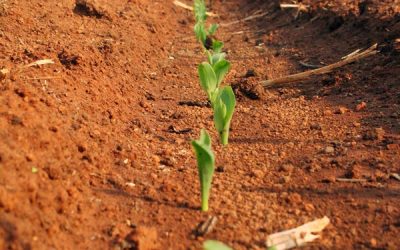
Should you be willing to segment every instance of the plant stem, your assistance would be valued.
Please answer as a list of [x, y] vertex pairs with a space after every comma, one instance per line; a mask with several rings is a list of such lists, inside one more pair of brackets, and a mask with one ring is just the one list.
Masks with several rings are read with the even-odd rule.
[[201, 209], [203, 212], [207, 212], [208, 210], [208, 205], [209, 193], [205, 190], [203, 189], [205, 188], [202, 188], [201, 197]]
[[229, 131], [229, 129], [225, 129], [220, 132], [220, 137], [221, 141], [224, 146], [228, 145]]

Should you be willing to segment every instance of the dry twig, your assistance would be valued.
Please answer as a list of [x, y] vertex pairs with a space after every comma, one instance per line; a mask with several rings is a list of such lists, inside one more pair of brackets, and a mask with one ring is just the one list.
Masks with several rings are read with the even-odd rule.
[[362, 52], [359, 51], [353, 52], [347, 56], [342, 60], [332, 64], [320, 68], [299, 73], [275, 79], [263, 81], [260, 83], [265, 87], [269, 87], [273, 85], [280, 84], [296, 82], [308, 79], [313, 76], [318, 75], [329, 73], [336, 69], [364, 58], [374, 55], [378, 53], [377, 48], [377, 44], [374, 45]]
[[44, 65], [49, 64], [54, 64], [54, 61], [51, 59], [45, 59], [41, 60], [38, 60], [27, 65], [25, 65], [19, 68], [26, 68], [34, 66]]
[[399, 181], [400, 181], [400, 175], [396, 173], [391, 173], [390, 176], [391, 177]]
[[320, 237], [320, 235], [318, 235], [330, 222], [329, 218], [325, 216], [321, 219], [315, 220], [293, 229], [273, 234], [268, 236], [266, 241], [267, 247], [273, 248], [277, 250], [284, 250], [293, 248], [301, 246], [316, 239]]
[[196, 237], [203, 236], [211, 232], [214, 228], [217, 222], [217, 217], [213, 216], [209, 216], [206, 221], [203, 222], [199, 224], [195, 230], [194, 229], [194, 234]]
[[21, 72], [25, 69], [30, 67], [49, 64], [54, 64], [54, 61], [51, 59], [44, 59], [42, 60], [38, 60], [29, 64], [21, 66], [15, 69], [11, 69], [3, 68], [0, 70], [0, 80], [3, 80], [7, 78], [11, 75], [14, 75]]

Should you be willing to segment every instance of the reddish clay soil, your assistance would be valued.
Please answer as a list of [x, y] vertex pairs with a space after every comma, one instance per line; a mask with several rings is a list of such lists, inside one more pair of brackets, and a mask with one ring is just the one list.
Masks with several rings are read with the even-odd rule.
[[[234, 87], [238, 100], [229, 146], [223, 149], [219, 144], [206, 98], [198, 83], [197, 66], [204, 58], [192, 32], [194, 22], [192, 13], [163, 0], [66, 1], [50, 0], [0, 0], [0, 67], [12, 70], [0, 83], [0, 249], [200, 249], [204, 239], [217, 239], [237, 249], [264, 249], [266, 235], [297, 226], [314, 219], [329, 216], [331, 222], [319, 240], [304, 249], [400, 249], [400, 181], [390, 176], [400, 172], [400, 51], [396, 39], [400, 38], [400, 2], [396, 0], [302, 0], [311, 7], [297, 16], [294, 9], [279, 10], [275, 1], [213, 1], [212, 10], [221, 16], [211, 21], [226, 24], [257, 13], [267, 13], [262, 17], [221, 27], [217, 36], [224, 41], [233, 67], [225, 83]], [[218, 165], [214, 180], [209, 213], [200, 213], [199, 186], [196, 164], [189, 140], [198, 138], [201, 127], [211, 132]], [[379, 42], [379, 54], [342, 68], [336, 72], [307, 81], [262, 89], [260, 81], [307, 70], [300, 62], [318, 65], [333, 63], [356, 49], [368, 47]], [[193, 230], [211, 214], [219, 219], [213, 231], [203, 237], [194, 237]], [[55, 60], [55, 64], [21, 69], [23, 65], [46, 58]], [[365, 179], [357, 183], [339, 182], [337, 178]]]

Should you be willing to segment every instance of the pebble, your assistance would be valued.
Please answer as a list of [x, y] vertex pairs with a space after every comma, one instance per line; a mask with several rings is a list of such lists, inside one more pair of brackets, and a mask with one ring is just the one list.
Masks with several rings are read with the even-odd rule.
[[331, 146], [327, 146], [324, 150], [325, 153], [330, 154], [334, 153], [335, 151], [334, 147]]
[[161, 161], [159, 156], [157, 155], [153, 155], [152, 158], [154, 164], [158, 166], [160, 164], [160, 160]]
[[375, 238], [371, 238], [370, 243], [371, 247], [375, 248], [377, 245], [377, 240]]
[[315, 211], [315, 208], [313, 204], [309, 203], [305, 204], [305, 210], [310, 213]]
[[364, 102], [360, 102], [362, 103], [357, 104], [355, 109], [356, 111], [360, 111], [366, 108], [367, 106], [368, 105]]
[[321, 126], [318, 124], [311, 124], [310, 127], [311, 130], [321, 130]]
[[335, 114], [344, 114], [348, 112], [349, 110], [347, 108], [343, 107], [339, 107], [335, 112]]
[[289, 197], [288, 195], [287, 201], [293, 204], [298, 204], [302, 202], [302, 199], [300, 194], [296, 193], [291, 193], [293, 194], [289, 194]]
[[285, 183], [289, 183], [291, 181], [291, 177], [289, 176], [282, 176], [280, 179], [280, 183], [284, 184]]
[[294, 168], [295, 167], [291, 164], [283, 164], [280, 169], [280, 171], [289, 172], [293, 172]]
[[332, 115], [332, 111], [330, 110], [324, 110], [323, 113], [325, 116], [331, 116]]

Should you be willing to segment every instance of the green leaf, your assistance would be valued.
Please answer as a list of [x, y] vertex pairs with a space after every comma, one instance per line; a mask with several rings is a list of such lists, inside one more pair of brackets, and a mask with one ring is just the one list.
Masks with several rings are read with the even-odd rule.
[[217, 78], [214, 71], [212, 67], [209, 63], [205, 62], [203, 62], [203, 63], [199, 65], [198, 70], [200, 81], [201, 86], [207, 93], [210, 99], [212, 93], [216, 90], [217, 86]]
[[219, 41], [214, 39], [213, 41], [212, 48], [214, 53], [221, 53], [222, 51], [223, 46], [224, 46], [223, 42]]
[[203, 22], [205, 21], [207, 17], [206, 12], [206, 8], [205, 1], [203, 0], [195, 0], [194, 3], [194, 10], [195, 18], [196, 22]]
[[232, 118], [235, 106], [236, 106], [236, 99], [233, 91], [231, 87], [232, 86], [226, 86], [222, 89], [220, 97], [223, 103], [225, 104], [226, 108], [226, 119], [229, 119], [229, 123]]
[[207, 36], [204, 26], [205, 25], [201, 22], [199, 22], [195, 24], [194, 29], [195, 35], [197, 40], [203, 44], [205, 43]]
[[226, 108], [226, 106], [222, 101], [219, 94], [215, 99], [213, 107], [214, 107], [214, 123], [216, 128], [218, 132], [223, 131], [223, 130], [225, 126]]
[[202, 211], [208, 211], [208, 201], [211, 187], [212, 179], [214, 173], [215, 165], [215, 158], [211, 148], [211, 140], [209, 135], [204, 129], [201, 131], [200, 140], [193, 140], [192, 143], [193, 148], [196, 154], [199, 175], [201, 192], [201, 207]]
[[226, 54], [224, 53], [215, 53], [211, 55], [211, 59], [209, 59], [210, 64], [213, 65], [214, 65], [218, 62], [225, 59]]
[[217, 88], [218, 88], [220, 84], [223, 80], [225, 76], [228, 72], [230, 68], [230, 64], [227, 60], [223, 59], [213, 65], [213, 67], [217, 80]]
[[218, 24], [213, 24], [209, 27], [208, 31], [208, 35], [212, 35], [210, 36], [214, 35], [218, 28], [219, 27]]
[[208, 240], [203, 243], [203, 249], [206, 250], [231, 250], [233, 249], [223, 243], [215, 240]]

